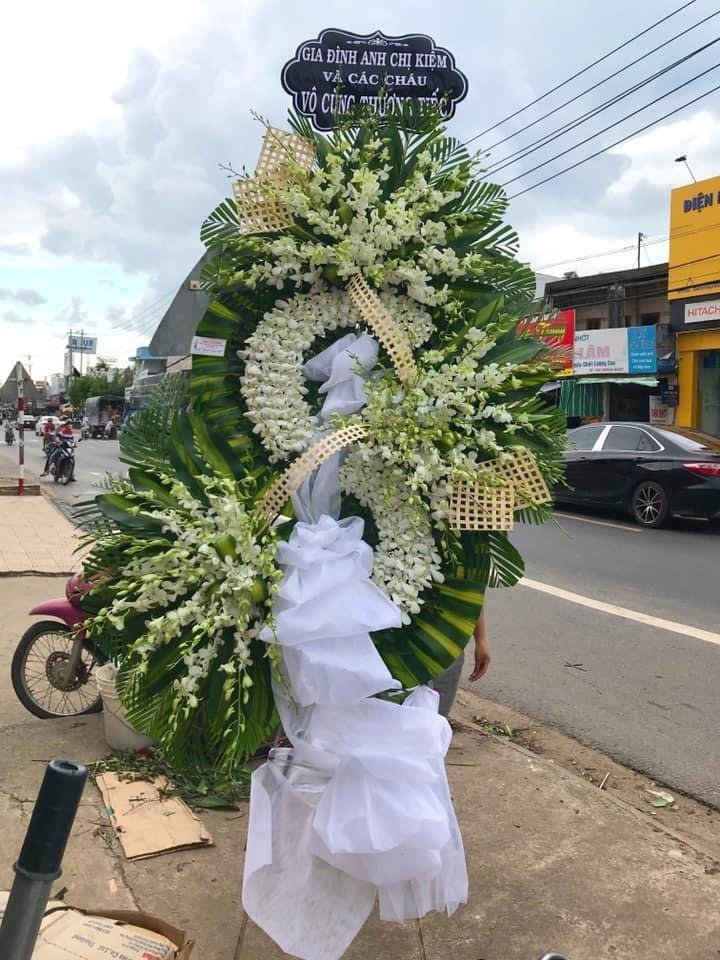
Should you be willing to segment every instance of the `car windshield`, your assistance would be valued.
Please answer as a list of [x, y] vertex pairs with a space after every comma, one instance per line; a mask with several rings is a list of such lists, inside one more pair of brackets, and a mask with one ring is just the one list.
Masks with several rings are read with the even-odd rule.
[[605, 428], [605, 424], [594, 424], [592, 425], [587, 425], [572, 429], [568, 431], [568, 448], [572, 450], [583, 451], [589, 451], [591, 450]]
[[698, 431], [671, 427], [661, 429], [655, 428], [656, 434], [681, 448], [689, 452], [704, 452], [716, 454], [720, 454], [720, 439]]

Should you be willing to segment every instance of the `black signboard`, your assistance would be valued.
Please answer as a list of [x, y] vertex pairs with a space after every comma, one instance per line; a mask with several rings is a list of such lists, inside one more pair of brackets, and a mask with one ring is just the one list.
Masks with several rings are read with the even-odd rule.
[[378, 31], [367, 36], [334, 29], [326, 29], [317, 38], [300, 44], [293, 59], [284, 65], [282, 76], [283, 89], [292, 95], [296, 112], [310, 119], [318, 131], [332, 130], [337, 115], [346, 113], [362, 103], [379, 115], [395, 112], [408, 99], [435, 104], [445, 118], [453, 117], [457, 103], [465, 97], [468, 89], [467, 78], [456, 68], [453, 55], [425, 35], [417, 34], [389, 37]]

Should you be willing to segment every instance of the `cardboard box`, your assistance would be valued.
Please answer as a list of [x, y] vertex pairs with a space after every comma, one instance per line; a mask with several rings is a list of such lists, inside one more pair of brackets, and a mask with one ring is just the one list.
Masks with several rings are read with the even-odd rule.
[[[161, 920], [141, 912], [129, 911], [83, 911], [69, 907], [58, 901], [49, 901], [33, 955], [33, 960], [125, 960], [189, 960], [193, 943], [188, 941], [184, 932]], [[3, 915], [8, 896], [7, 892], [0, 892], [0, 920]]]

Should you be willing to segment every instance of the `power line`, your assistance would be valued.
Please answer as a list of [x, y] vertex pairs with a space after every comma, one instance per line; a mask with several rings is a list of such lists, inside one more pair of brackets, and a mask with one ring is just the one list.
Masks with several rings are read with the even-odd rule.
[[490, 166], [487, 172], [492, 175], [505, 168], [516, 163], [591, 119], [630, 96], [639, 90], [720, 42], [720, 36], [694, 50], [672, 63], [662, 68], [655, 73], [572, 120], [567, 122], [549, 133], [544, 135], [531, 143], [517, 150]]
[[590, 155], [536, 183], [508, 197], [508, 201], [514, 199], [576, 168], [631, 138], [639, 134], [692, 105], [720, 89], [720, 85], [718, 85], [654, 120]]
[[506, 181], [501, 185], [504, 187], [525, 177], [573, 151], [654, 105], [720, 67], [720, 62], [709, 67], [693, 77], [626, 115], [613, 123], [592, 134], [575, 144], [524, 172]]
[[169, 301], [178, 290], [177, 286], [175, 286], [161, 295], [155, 300], [146, 305], [131, 317], [121, 320], [114, 324], [109, 325], [111, 329], [131, 329], [128, 325], [132, 325], [134, 321], [141, 319], [150, 312], [156, 309], [163, 301]]
[[[572, 263], [577, 263], [610, 255], [623, 253], [636, 248], [634, 243], [628, 245], [618, 248], [590, 253], [539, 266], [535, 270], [540, 271]], [[681, 239], [712, 230], [720, 229], [720, 222], [702, 227], [673, 231], [672, 235], [668, 234], [648, 238], [642, 246], [651, 246], [668, 241], [671, 237], [675, 239]]]
[[690, 0], [624, 42], [541, 95], [529, 103], [482, 131], [465, 142], [466, 145], [483, 136], [487, 133], [512, 119], [568, 84], [632, 43], [693, 4], [697, 0]]
[[143, 326], [135, 330], [132, 336], [124, 340], [115, 348], [118, 353], [124, 352], [137, 344], [138, 340], [146, 339], [162, 317], [162, 315], [155, 314]]
[[644, 54], [583, 90], [578, 94], [512, 133], [484, 149], [489, 151], [524, 132], [588, 94], [621, 74], [633, 66], [657, 52], [716, 16], [720, 15], [720, 10], [718, 10], [665, 41]]

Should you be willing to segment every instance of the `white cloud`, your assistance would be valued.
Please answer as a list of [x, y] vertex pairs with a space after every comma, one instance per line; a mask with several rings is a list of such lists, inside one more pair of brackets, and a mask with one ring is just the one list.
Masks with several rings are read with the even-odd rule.
[[607, 190], [610, 197], [626, 198], [640, 187], [649, 186], [667, 191], [690, 181], [686, 165], [673, 162], [677, 156], [686, 155], [697, 180], [719, 174], [717, 145], [720, 140], [720, 118], [707, 108], [677, 120], [668, 122], [611, 150], [611, 155], [627, 158], [630, 162], [619, 177]]
[[[647, 24], [647, 6], [609, 0], [603, 5], [575, 4], [553, 26], [551, 45], [535, 41], [547, 26], [547, 11], [534, 0], [479, 5], [473, 0], [450, 0], [441, 6], [428, 0], [365, 0], [307, 1], [300, 6], [279, 0], [125, 0], [121, 7], [84, 0], [65, 6], [46, 0], [14, 8], [0, 35], [0, 84], [15, 95], [5, 98], [0, 164], [0, 289], [35, 292], [47, 301], [32, 308], [33, 323], [0, 323], [0, 342], [17, 356], [32, 353], [38, 374], [62, 367], [62, 328], [87, 324], [105, 349], [123, 357], [149, 339], [175, 289], [201, 251], [198, 236], [201, 220], [229, 190], [218, 161], [253, 167], [261, 132], [248, 113], [252, 107], [281, 125], [289, 103], [279, 84], [280, 69], [299, 43], [330, 24], [361, 32], [380, 28], [389, 33], [426, 32], [451, 49], [470, 80], [470, 95], [459, 107], [453, 132], [465, 139], [494, 123], [597, 55]], [[714, 172], [713, 147], [720, 123], [710, 108], [638, 138], [512, 203], [510, 220], [520, 232], [522, 256], [538, 266], [576, 257], [550, 273], [575, 268], [585, 272], [633, 264], [633, 250], [585, 261], [576, 258], [633, 245], [638, 230], [655, 237], [667, 229], [667, 189], [682, 182], [686, 172], [671, 160], [686, 151], [698, 176]], [[475, 146], [512, 134], [537, 111], [500, 124]], [[28, 47], [41, 69], [27, 69]], [[663, 255], [659, 245], [648, 249], [655, 260]]]

